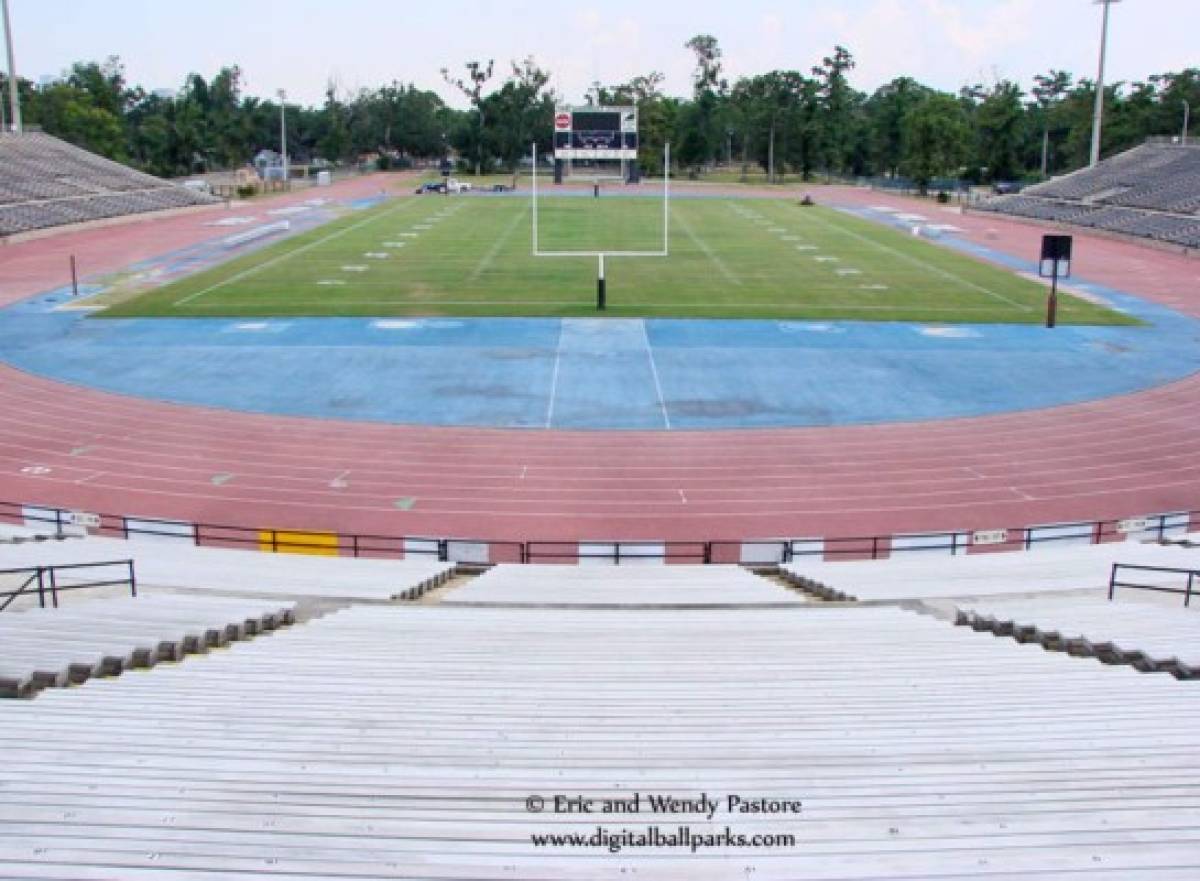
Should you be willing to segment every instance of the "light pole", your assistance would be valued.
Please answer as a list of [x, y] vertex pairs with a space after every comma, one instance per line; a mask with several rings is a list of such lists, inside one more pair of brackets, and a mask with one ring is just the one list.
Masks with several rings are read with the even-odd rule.
[[1188, 136], [1190, 119], [1190, 102], [1184, 99], [1182, 102], [1184, 106], [1184, 116], [1182, 133], [1181, 138], [1181, 144], [1186, 145]]
[[290, 188], [286, 132], [286, 109], [285, 105], [286, 91], [280, 88], [277, 92], [280, 102], [281, 152], [281, 156], [283, 180], [286, 189]]
[[0, 0], [0, 8], [3, 14], [3, 22], [6, 40], [7, 65], [12, 131], [17, 132], [22, 132], [22, 123], [20, 111], [18, 83], [15, 65], [12, 31], [7, 0]]
[[1100, 160], [1102, 122], [1104, 98], [1104, 80], [1109, 14], [1111, 4], [1121, 0], [1094, 0], [1095, 5], [1104, 5], [1103, 13], [1098, 76], [1097, 78], [1090, 161], [1090, 166], [1095, 166]]

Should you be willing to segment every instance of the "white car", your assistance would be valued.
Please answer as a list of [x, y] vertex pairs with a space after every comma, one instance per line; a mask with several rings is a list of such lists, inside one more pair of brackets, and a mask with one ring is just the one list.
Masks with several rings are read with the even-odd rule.
[[450, 193], [468, 192], [473, 189], [473, 185], [469, 182], [460, 181], [451, 177], [446, 180], [447, 191]]

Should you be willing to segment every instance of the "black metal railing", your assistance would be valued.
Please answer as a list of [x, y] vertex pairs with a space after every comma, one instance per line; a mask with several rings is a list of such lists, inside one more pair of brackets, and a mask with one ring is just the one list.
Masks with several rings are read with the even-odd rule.
[[[21, 596], [37, 596], [39, 607], [45, 608], [48, 597], [53, 608], [58, 608], [60, 593], [114, 586], [128, 587], [132, 596], [137, 596], [137, 589], [134, 560], [122, 560], [54, 565], [7, 569], [0, 569], [0, 580], [12, 579], [21, 582], [15, 589], [0, 590], [0, 612], [4, 611]], [[100, 569], [97, 578], [89, 574]]]
[[[1108, 599], [1112, 602], [1118, 588], [1123, 588], [1168, 593], [1184, 596], [1184, 606], [1189, 608], [1192, 596], [1200, 585], [1200, 570], [1182, 568], [1114, 563], [1110, 577]], [[1180, 587], [1167, 586], [1160, 583], [1147, 583], [1121, 580], [1119, 576], [1122, 571], [1133, 572], [1146, 572], [1182, 576], [1185, 583]]]
[[[1128, 529], [1148, 539], [1161, 541], [1200, 520], [1200, 511], [1185, 511], [1125, 521], [1113, 519], [994, 529], [990, 545], [977, 544], [973, 533], [965, 530], [894, 535], [841, 536], [804, 539], [726, 539], [658, 541], [622, 541], [508, 540], [338, 533], [307, 529], [266, 529], [215, 523], [193, 523], [151, 518], [135, 518], [106, 513], [87, 515], [87, 530], [96, 535], [127, 538], [138, 537], [183, 540], [202, 547], [250, 548], [273, 552], [314, 552], [369, 558], [429, 557], [442, 562], [489, 563], [575, 563], [581, 560], [601, 560], [620, 565], [650, 559], [668, 563], [789, 563], [804, 559], [850, 560], [875, 559], [920, 552], [952, 555], [991, 550], [1028, 550], [1036, 546], [1067, 542], [1095, 544], [1126, 539]], [[0, 521], [43, 525], [59, 534], [82, 530], [77, 513], [62, 509], [0, 501]]]

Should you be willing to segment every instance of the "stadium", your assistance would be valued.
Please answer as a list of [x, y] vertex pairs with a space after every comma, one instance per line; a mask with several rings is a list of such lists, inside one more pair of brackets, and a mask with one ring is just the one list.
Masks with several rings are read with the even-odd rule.
[[[167, 91], [136, 83], [90, 11], [64, 31], [33, 4], [5, 0], [0, 166], [0, 878], [41, 879], [912, 879], [1194, 879], [1200, 872], [1200, 633], [1193, 600], [1200, 578], [1200, 146], [1189, 114], [1200, 101], [1200, 69], [1167, 73], [1169, 52], [1131, 38], [1156, 12], [1111, 0], [1054, 13], [1077, 28], [1048, 73], [950, 89], [936, 71], [895, 56], [876, 83], [845, 19], [818, 16], [837, 48], [772, 69], [771, 41], [728, 18], [729, 44], [657, 19], [684, 74], [676, 83], [665, 48], [632, 77], [613, 60], [613, 32], [633, 42], [633, 9], [616, 26], [581, 15], [562, 28], [597, 28], [590, 76], [566, 54], [541, 68], [544, 37], [488, 22], [489, 52], [428, 45], [369, 87], [313, 90], [295, 57], [221, 37], [231, 65]], [[995, 24], [1020, 3], [994, 2], [966, 15], [988, 34], [987, 63], [1024, 69]], [[945, 11], [853, 0], [899, 33], [945, 26]], [[27, 47], [66, 66], [61, 77], [27, 78], [17, 66]], [[255, 63], [285, 72], [292, 96], [251, 79]], [[1100, 54], [1097, 78], [1057, 69]], [[164, 11], [130, 27], [169, 36]], [[795, 26], [750, 3], [776, 31]]]

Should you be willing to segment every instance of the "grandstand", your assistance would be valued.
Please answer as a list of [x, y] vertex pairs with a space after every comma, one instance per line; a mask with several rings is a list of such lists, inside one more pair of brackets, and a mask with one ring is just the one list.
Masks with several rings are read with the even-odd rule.
[[192, 191], [101, 157], [49, 135], [38, 132], [0, 133], [0, 237], [68, 224], [80, 223], [147, 212], [218, 203], [213, 197]]
[[[1168, 881], [1196, 877], [1200, 791], [1195, 778], [1200, 693], [1193, 683], [1085, 661], [973, 632], [927, 606], [774, 604], [784, 588], [735, 566], [502, 566], [447, 590], [471, 603], [335, 602], [301, 616], [294, 603], [248, 598], [253, 579], [232, 580], [225, 560], [274, 560], [298, 575], [314, 559], [133, 541], [153, 548], [163, 578], [171, 554], [187, 589], [0, 615], [0, 663], [8, 655], [19, 700], [0, 701], [1, 878], [318, 878], [762, 879], [1101, 878]], [[1082, 633], [1160, 662], [1195, 643], [1192, 613], [1181, 608], [1115, 607], [1063, 593], [1053, 598], [985, 603], [994, 620], [1082, 621]], [[905, 563], [910, 595], [960, 567], [1020, 589], [1011, 560], [1046, 560], [1064, 583], [1091, 584], [1091, 548]], [[20, 544], [28, 553], [91, 552], [112, 545], [91, 539]], [[353, 584], [360, 560], [330, 558], [327, 582]], [[838, 563], [850, 583], [901, 563]], [[1112, 553], [1181, 556], [1189, 549], [1123, 545]], [[186, 638], [202, 654], [182, 661], [158, 636], [167, 643]], [[596, 805], [590, 811], [561, 809], [559, 799]], [[638, 808], [601, 814], [606, 800]], [[715, 802], [703, 813], [690, 804], [702, 794]], [[761, 808], [737, 811], [730, 797]]]
[[1099, 164], [1027, 189], [1021, 193], [990, 198], [976, 205], [978, 209], [1057, 223], [1061, 223], [1154, 240], [1188, 248], [1200, 248], [1200, 146], [1151, 142], [1115, 156]]

